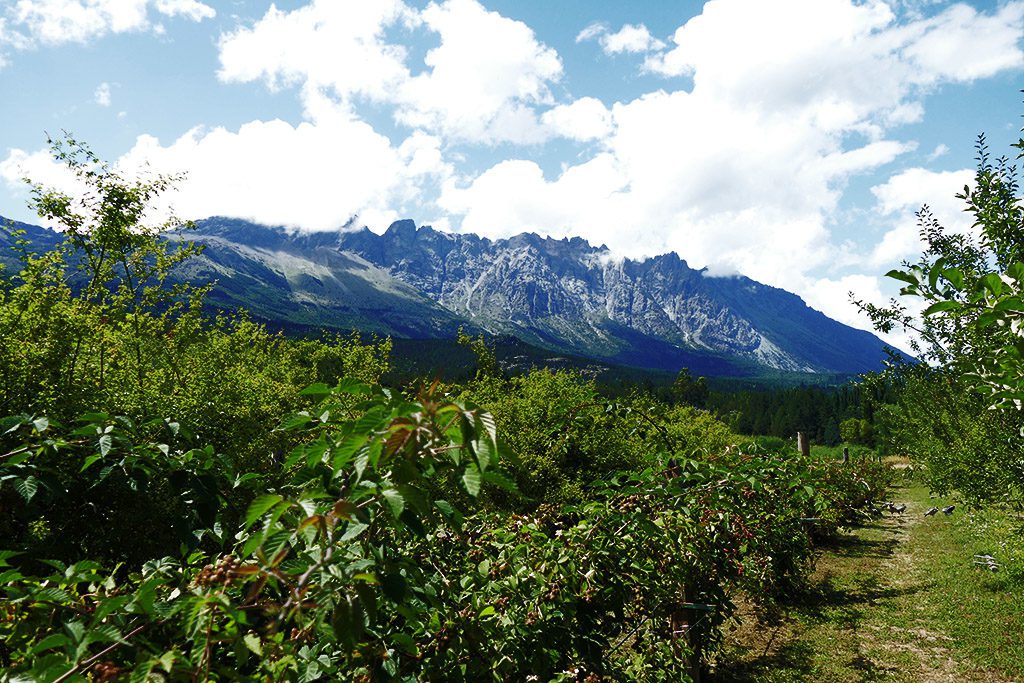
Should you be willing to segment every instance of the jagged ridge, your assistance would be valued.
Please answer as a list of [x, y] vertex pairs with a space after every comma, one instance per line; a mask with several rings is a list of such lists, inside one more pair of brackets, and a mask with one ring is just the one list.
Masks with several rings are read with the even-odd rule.
[[[581, 238], [557, 240], [527, 233], [496, 241], [470, 234], [454, 234], [416, 226], [412, 220], [397, 221], [381, 236], [366, 229], [305, 233], [218, 217], [198, 221], [196, 231], [185, 236], [207, 245], [203, 255], [187, 263], [179, 276], [202, 281], [217, 280], [211, 301], [224, 308], [245, 307], [260, 318], [285, 324], [370, 331], [410, 338], [451, 338], [458, 326], [516, 337], [551, 350], [623, 364], [673, 370], [688, 364], [710, 374], [746, 374], [760, 369], [847, 374], [877, 369], [884, 357], [884, 343], [870, 333], [845, 326], [812, 309], [794, 294], [741, 277], [710, 277], [672, 253], [640, 261], [614, 258], [605, 246], [593, 246]], [[20, 224], [34, 243], [53, 243], [54, 232]]]

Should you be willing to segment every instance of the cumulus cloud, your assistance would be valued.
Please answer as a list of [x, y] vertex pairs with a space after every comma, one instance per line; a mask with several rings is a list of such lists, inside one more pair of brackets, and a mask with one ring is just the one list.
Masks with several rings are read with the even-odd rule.
[[974, 185], [974, 171], [970, 169], [941, 172], [937, 172], [918, 167], [905, 170], [894, 175], [886, 182], [870, 189], [876, 200], [876, 210], [893, 225], [873, 248], [867, 261], [870, 266], [879, 267], [895, 264], [905, 259], [912, 259], [921, 254], [923, 245], [919, 237], [917, 213], [925, 204], [937, 220], [950, 230], [969, 235], [973, 229], [971, 216], [964, 212], [964, 200], [957, 199], [955, 195]]
[[[451, 171], [441, 159], [439, 139], [423, 133], [412, 134], [397, 146], [366, 124], [337, 111], [313, 123], [305, 122], [295, 126], [279, 120], [249, 122], [236, 130], [195, 128], [168, 145], [149, 135], [140, 136], [131, 150], [115, 162], [116, 169], [127, 175], [146, 173], [187, 173], [174, 192], [165, 197], [177, 215], [187, 218], [227, 215], [269, 224], [281, 224], [311, 230], [336, 229], [357, 215], [362, 223], [381, 230], [395, 219], [409, 214], [420, 199], [423, 186], [442, 181]], [[54, 163], [47, 150], [30, 153], [15, 149], [0, 166], [0, 176], [12, 183], [27, 175], [43, 183], [73, 191], [79, 189], [68, 179], [64, 167]]]
[[214, 8], [197, 0], [156, 0], [155, 7], [158, 12], [168, 17], [181, 16], [195, 22], [214, 18], [216, 15]]
[[[812, 105], [845, 109], [845, 117], [832, 117], [835, 125], [842, 128], [866, 117], [895, 113], [899, 124], [901, 109], [924, 88], [943, 82], [965, 82], [1024, 65], [1024, 54], [1019, 47], [1024, 3], [1011, 1], [989, 16], [965, 5], [955, 5], [929, 18], [900, 23], [891, 6], [878, 0], [856, 4], [847, 0], [779, 0], [770, 4], [752, 0], [710, 0], [701, 14], [678, 28], [673, 37], [675, 48], [647, 59], [647, 69], [668, 76], [693, 75], [698, 86], [737, 103], [751, 102], [780, 111]], [[915, 119], [919, 114], [913, 109], [902, 111], [903, 119]]]
[[441, 45], [428, 51], [424, 61], [428, 69], [407, 81], [398, 93], [398, 119], [406, 124], [440, 132], [451, 138], [478, 141], [538, 142], [544, 138], [532, 106], [554, 102], [548, 85], [560, 79], [564, 68], [556, 51], [540, 43], [528, 25], [487, 10], [477, 0], [448, 0], [442, 4], [430, 4], [421, 15], [424, 26], [440, 36]]
[[[563, 67], [557, 52], [539, 42], [528, 25], [488, 10], [475, 0], [446, 0], [417, 12], [398, 0], [369, 3], [341, 3], [330, 0], [319, 0], [289, 13], [272, 7], [255, 25], [223, 36], [220, 43], [221, 79], [239, 82], [262, 81], [272, 88], [301, 84], [303, 93], [327, 92], [350, 106], [360, 98], [393, 105], [395, 120], [409, 127], [422, 129], [456, 140], [475, 142], [540, 142], [548, 136], [538, 120], [534, 107], [554, 102], [548, 85], [560, 79]], [[408, 29], [417, 27], [437, 36], [441, 43], [427, 52], [422, 70], [413, 74], [405, 46], [387, 40], [388, 30], [404, 25]]]
[[544, 112], [541, 118], [543, 125], [552, 132], [563, 137], [583, 142], [604, 139], [611, 133], [613, 127], [611, 112], [600, 100], [592, 97], [584, 97], [567, 104], [560, 104]]
[[251, 27], [242, 27], [221, 37], [219, 45], [220, 78], [227, 82], [263, 81], [271, 90], [297, 84], [305, 84], [307, 91], [329, 90], [342, 99], [362, 97], [380, 101], [388, 99], [395, 88], [409, 78], [405, 47], [384, 41], [386, 28], [412, 17], [412, 11], [400, 0], [382, 0], [378, 2], [338, 2], [334, 0], [317, 0], [294, 11], [282, 11], [272, 5], [265, 15]]
[[154, 9], [158, 15], [170, 17], [180, 16], [195, 21], [211, 18], [217, 14], [212, 7], [196, 0], [18, 0], [5, 11], [10, 32], [6, 42], [19, 50], [38, 45], [56, 45], [66, 43], [82, 43], [112, 33], [123, 33], [151, 29], [150, 9]]
[[612, 33], [606, 24], [599, 22], [586, 26], [576, 37], [576, 43], [597, 39], [605, 54], [611, 55], [625, 53], [644, 53], [661, 50], [666, 47], [665, 43], [655, 38], [644, 24], [624, 24], [619, 31]]

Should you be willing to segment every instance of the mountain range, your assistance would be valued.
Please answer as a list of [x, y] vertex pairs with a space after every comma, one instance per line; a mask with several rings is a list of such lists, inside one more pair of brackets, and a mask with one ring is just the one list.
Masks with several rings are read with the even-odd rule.
[[[752, 375], [772, 372], [851, 374], [880, 368], [886, 345], [871, 333], [846, 326], [807, 306], [797, 295], [740, 276], [716, 277], [691, 267], [674, 253], [638, 260], [616, 258], [603, 246], [594, 246], [580, 238], [558, 240], [527, 233], [498, 240], [416, 226], [412, 220], [395, 221], [382, 235], [364, 229], [309, 233], [259, 225], [244, 220], [216, 217], [197, 221], [196, 229], [179, 237], [205, 244], [203, 253], [182, 265], [178, 276], [200, 282], [217, 281], [209, 299], [217, 308], [249, 310], [255, 317], [284, 327], [366, 331], [409, 339], [451, 339], [458, 328], [514, 337], [532, 346], [607, 363], [673, 371], [685, 366], [708, 375]], [[16, 224], [39, 249], [57, 243], [60, 235], [36, 226]]]

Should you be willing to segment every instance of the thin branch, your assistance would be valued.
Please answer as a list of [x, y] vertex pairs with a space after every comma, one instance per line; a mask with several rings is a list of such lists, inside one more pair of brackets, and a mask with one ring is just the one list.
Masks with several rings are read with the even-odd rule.
[[111, 645], [98, 653], [79, 663], [52, 682], [55, 683], [61, 683], [80, 671], [87, 669], [95, 662], [102, 657], [124, 644], [132, 637], [147, 627], [149, 623], [144, 623], [125, 635], [122, 640]]

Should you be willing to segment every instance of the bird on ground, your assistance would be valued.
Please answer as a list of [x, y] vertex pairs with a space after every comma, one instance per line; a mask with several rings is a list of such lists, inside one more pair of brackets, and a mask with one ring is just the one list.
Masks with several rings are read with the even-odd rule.
[[902, 504], [898, 505], [893, 505], [891, 508], [891, 512], [894, 514], [903, 514], [907, 508], [907, 504]]
[[955, 505], [952, 505], [942, 508], [942, 512], [947, 516], [952, 515], [953, 512], [955, 508]]
[[1000, 565], [991, 555], [975, 555], [973, 562], [975, 565], [983, 567], [993, 572], [998, 572]]
[[927, 517], [930, 516], [934, 516], [935, 514], [939, 512], [939, 508], [935, 507], [931, 507], [923, 514]]

